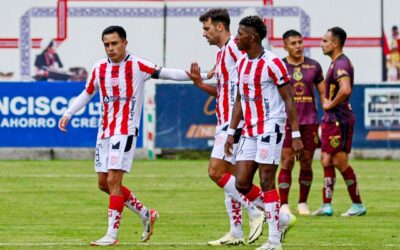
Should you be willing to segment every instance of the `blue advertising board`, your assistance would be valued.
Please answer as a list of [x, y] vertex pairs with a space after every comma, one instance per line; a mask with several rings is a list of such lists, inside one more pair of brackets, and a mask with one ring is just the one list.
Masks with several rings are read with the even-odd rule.
[[[172, 84], [164, 84], [156, 86], [156, 105], [157, 109], [156, 116], [156, 147], [160, 148], [183, 149], [209, 149], [212, 147], [216, 121], [215, 112], [215, 99], [210, 97], [205, 93], [192, 85]], [[353, 148], [361, 149], [374, 148], [400, 148], [400, 85], [383, 83], [381, 84], [358, 84], [354, 86], [351, 101], [352, 107], [356, 117], [356, 121], [354, 133]], [[321, 116], [320, 104], [318, 105], [319, 111]]]
[[[59, 131], [57, 123], [59, 119], [76, 96], [79, 95], [84, 88], [85, 83], [81, 82], [1, 82], [0, 87], [0, 147], [95, 147], [98, 120], [101, 109], [98, 94], [85, 107], [72, 117], [67, 128], [68, 132], [66, 134]], [[138, 137], [138, 147], [142, 147], [142, 138]]]

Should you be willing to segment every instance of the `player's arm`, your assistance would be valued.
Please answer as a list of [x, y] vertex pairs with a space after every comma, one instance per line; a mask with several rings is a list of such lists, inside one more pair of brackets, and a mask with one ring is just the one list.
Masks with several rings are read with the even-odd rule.
[[348, 76], [344, 76], [339, 79], [339, 88], [338, 92], [336, 96], [333, 100], [329, 100], [325, 99], [323, 103], [323, 109], [325, 110], [329, 110], [335, 107], [351, 95], [351, 91], [352, 92], [350, 79]]
[[[214, 86], [204, 83], [202, 78], [200, 68], [198, 64], [196, 63], [192, 63], [191, 66], [190, 73], [190, 77], [194, 84], [194, 85], [200, 89], [201, 89], [207, 93], [212, 96], [217, 96], [217, 88]], [[214, 73], [215, 65], [214, 67], [211, 71], [207, 73], [207, 77], [213, 76], [213, 71]]]
[[[154, 72], [151, 76], [151, 78], [156, 79], [170, 80], [181, 81], [187, 81], [191, 80], [190, 73], [190, 72], [184, 70], [178, 69], [164, 68], [157, 66], [156, 67], [154, 71]], [[200, 73], [200, 77], [203, 79], [207, 79], [207, 73]]]
[[233, 154], [232, 150], [233, 150], [234, 139], [234, 135], [241, 119], [242, 119], [243, 115], [243, 113], [241, 105], [241, 96], [239, 92], [238, 90], [234, 105], [233, 110], [232, 116], [228, 130], [227, 129], [228, 136], [224, 146], [225, 153], [227, 156], [231, 156]]
[[94, 92], [91, 96], [86, 90], [86, 88], [74, 101], [70, 107], [68, 108], [59, 121], [58, 125], [59, 129], [63, 132], [67, 132], [66, 127], [68, 124], [71, 117], [81, 109], [91, 100], [94, 95]]
[[323, 105], [324, 101], [324, 95], [325, 91], [324, 84], [324, 80], [323, 80], [316, 85], [317, 91], [319, 95], [321, 106]]
[[294, 101], [290, 84], [286, 83], [277, 86], [280, 94], [285, 103], [286, 108], [288, 117], [291, 123], [292, 135], [292, 147], [298, 160], [302, 158], [304, 151], [303, 144], [301, 140], [301, 134], [300, 136], [298, 121], [296, 107]]

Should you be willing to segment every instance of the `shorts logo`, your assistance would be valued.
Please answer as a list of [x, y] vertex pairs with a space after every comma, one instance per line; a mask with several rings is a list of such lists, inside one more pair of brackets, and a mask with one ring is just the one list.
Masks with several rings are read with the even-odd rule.
[[314, 142], [315, 144], [319, 144], [319, 138], [317, 134], [315, 134], [314, 138]]
[[259, 154], [260, 158], [264, 159], [268, 157], [268, 149], [264, 148], [262, 148], [261, 150], [260, 148]]
[[339, 137], [331, 137], [330, 140], [330, 144], [333, 148], [337, 148], [339, 145]]
[[224, 137], [222, 136], [217, 136], [215, 140], [215, 145], [220, 145], [224, 143]]
[[118, 163], [119, 159], [119, 157], [117, 156], [111, 156], [111, 165], [114, 165]]

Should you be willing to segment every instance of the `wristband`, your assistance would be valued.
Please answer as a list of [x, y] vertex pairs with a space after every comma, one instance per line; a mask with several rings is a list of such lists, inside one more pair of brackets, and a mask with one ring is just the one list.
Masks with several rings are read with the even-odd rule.
[[237, 129], [228, 128], [227, 130], [227, 134], [233, 136], [235, 134], [236, 130]]
[[291, 132], [292, 138], [300, 138], [301, 136], [300, 132], [298, 131], [293, 131]]

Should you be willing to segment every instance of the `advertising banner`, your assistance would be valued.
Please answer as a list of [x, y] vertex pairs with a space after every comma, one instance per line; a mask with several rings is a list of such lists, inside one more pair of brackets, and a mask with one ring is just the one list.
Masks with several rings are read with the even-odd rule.
[[[100, 114], [101, 108], [97, 94], [85, 107], [72, 117], [67, 128], [68, 132], [65, 134], [60, 131], [57, 124], [59, 119], [76, 96], [84, 89], [84, 82], [28, 82], [24, 83], [16, 82], [5, 82], [0, 84], [1, 89], [0, 94], [0, 147], [94, 147], [96, 140], [98, 120]], [[138, 140], [138, 147], [143, 147], [141, 136]]]

